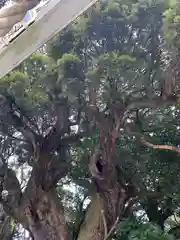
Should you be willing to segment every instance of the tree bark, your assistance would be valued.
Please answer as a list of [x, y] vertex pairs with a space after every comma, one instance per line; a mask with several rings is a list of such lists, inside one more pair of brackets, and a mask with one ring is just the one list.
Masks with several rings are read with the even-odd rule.
[[91, 157], [89, 168], [91, 176], [92, 181], [96, 189], [96, 193], [92, 197], [91, 202], [87, 210], [83, 224], [81, 226], [77, 240], [107, 240], [112, 234], [116, 228], [120, 218], [122, 217], [125, 210], [126, 206], [131, 197], [135, 197], [134, 193], [134, 189], [122, 173], [122, 172], [117, 163], [116, 150], [116, 140], [118, 136], [120, 127], [123, 121], [124, 109], [121, 111], [115, 109], [114, 112], [111, 112], [111, 118], [107, 120], [104, 115], [104, 121], [101, 117], [101, 113], [92, 100], [92, 105], [89, 111], [90, 118], [95, 116], [98, 127], [100, 131], [99, 146], [97, 146], [94, 153]]
[[63, 208], [55, 190], [56, 184], [59, 179], [64, 176], [65, 168], [63, 173], [63, 166], [60, 170], [55, 164], [50, 154], [46, 152], [41, 152], [38, 161], [35, 165], [32, 171], [31, 176], [24, 194], [22, 206], [23, 206], [22, 210], [24, 211], [27, 221], [28, 228], [32, 234], [35, 240], [50, 240], [48, 239], [57, 240], [68, 240], [68, 233], [66, 227], [66, 223]]
[[26, 188], [24, 192], [21, 192], [20, 185], [16, 176], [14, 172], [10, 168], [6, 173], [6, 177], [4, 181], [3, 180], [3, 185], [10, 195], [5, 199], [1, 199], [5, 212], [16, 220], [23, 225], [23, 227], [30, 231], [33, 240], [68, 240], [68, 234], [63, 208], [55, 190], [56, 184], [58, 180], [64, 175], [63, 168], [59, 169], [55, 166], [52, 158], [49, 154], [45, 152], [41, 152], [38, 161], [34, 164], [32, 172]]
[[36, 197], [32, 203], [31, 200], [27, 199], [24, 206], [24, 210], [26, 218], [27, 218], [28, 228], [32, 234], [34, 238], [34, 240], [50, 240], [48, 239], [57, 240], [67, 240], [68, 238], [68, 233], [66, 228], [66, 224], [64, 214], [60, 201], [57, 197], [56, 193], [53, 191], [45, 192], [40, 189], [39, 189], [37, 193]]
[[105, 240], [113, 233], [116, 228], [120, 218], [122, 217], [125, 209], [125, 203], [126, 205], [128, 199], [128, 195], [125, 190], [119, 183], [118, 180], [116, 184], [105, 191], [101, 189], [92, 196], [91, 202], [86, 212], [85, 218], [82, 225], [81, 226], [79, 234], [77, 239], [80, 240]]
[[87, 210], [85, 218], [82, 225], [77, 239], [80, 240], [106, 240], [110, 234], [112, 230], [112, 234], [116, 228], [119, 221], [119, 218], [122, 213], [123, 214], [124, 205], [125, 201], [125, 196], [121, 197], [122, 211], [121, 213], [119, 211], [115, 212], [113, 211], [113, 207], [115, 206], [110, 205], [118, 200], [116, 199], [109, 199], [109, 202], [104, 203], [104, 201], [100, 195], [96, 193], [92, 198], [91, 202]]
[[104, 228], [102, 220], [102, 215], [101, 210], [103, 209], [103, 205], [101, 200], [97, 193], [92, 198], [91, 202], [87, 210], [85, 218], [82, 225], [78, 236], [78, 240], [86, 240], [84, 239], [91, 240], [89, 239], [96, 240], [103, 239], [104, 233]]
[[[111, 164], [111, 166], [103, 165], [103, 169], [98, 168], [99, 172], [92, 176], [92, 179], [96, 187], [96, 193], [92, 196], [91, 201], [87, 209], [85, 217], [80, 229], [79, 234], [77, 240], [105, 240], [112, 235], [118, 224], [121, 217], [122, 217], [127, 206], [128, 201], [133, 194], [128, 192], [129, 186], [125, 181], [122, 175], [120, 176], [116, 165]], [[96, 164], [97, 167], [97, 161]]]

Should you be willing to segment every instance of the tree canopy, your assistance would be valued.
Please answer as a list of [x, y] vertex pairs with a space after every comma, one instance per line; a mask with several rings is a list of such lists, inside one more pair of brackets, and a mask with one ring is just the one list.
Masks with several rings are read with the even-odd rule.
[[179, 189], [180, 173], [180, 137], [179, 133], [180, 103], [180, 89], [179, 80], [180, 58], [179, 50], [180, 24], [179, 5], [178, 1], [158, 0], [110, 0], [98, 3], [44, 46], [43, 50], [35, 53], [12, 72], [0, 79], [0, 185], [1, 196], [0, 201], [2, 206], [0, 239], [10, 239], [17, 238], [22, 239], [22, 227], [28, 231], [32, 239], [77, 240], [106, 240], [110, 239], [121, 240], [174, 240], [180, 238], [180, 193]]

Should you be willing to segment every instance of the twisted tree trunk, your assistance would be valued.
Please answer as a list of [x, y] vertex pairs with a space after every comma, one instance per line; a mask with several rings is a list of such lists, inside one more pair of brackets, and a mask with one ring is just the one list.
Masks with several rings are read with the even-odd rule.
[[124, 212], [125, 208], [128, 204], [129, 200], [135, 196], [134, 188], [132, 186], [122, 174], [122, 172], [117, 163], [116, 153], [116, 140], [119, 134], [120, 127], [123, 122], [123, 118], [125, 110], [123, 107], [120, 112], [119, 108], [113, 110], [108, 117], [101, 112], [99, 110], [95, 102], [94, 93], [92, 90], [90, 97], [92, 104], [88, 110], [90, 120], [95, 119], [98, 127], [100, 131], [100, 137], [99, 144], [91, 158], [89, 167], [92, 181], [96, 188], [96, 193], [92, 197], [91, 202], [87, 210], [83, 224], [81, 226], [78, 237], [78, 240], [107, 240], [112, 234], [116, 228], [118, 223]]
[[90, 170], [92, 175], [92, 179], [96, 188], [96, 193], [92, 197], [91, 202], [87, 210], [86, 215], [78, 236], [78, 240], [105, 240], [112, 235], [116, 229], [120, 219], [122, 217], [130, 199], [134, 197], [135, 192], [130, 183], [123, 176], [121, 171], [112, 155], [112, 151], [108, 151], [109, 144], [112, 143], [108, 141], [100, 151], [96, 151], [91, 161], [90, 166]]
[[[106, 240], [114, 231], [117, 227], [117, 225], [119, 222], [120, 217], [123, 215], [125, 206], [126, 199], [126, 195], [124, 194], [121, 196], [114, 195], [114, 193], [117, 189], [115, 190], [114, 188], [114, 192], [112, 189], [112, 193], [107, 193], [106, 197], [108, 197], [108, 199], [103, 197], [97, 193], [93, 196], [90, 204], [86, 213], [86, 215], [78, 236], [78, 240]], [[114, 208], [115, 207], [119, 208], [116, 212]]]
[[34, 165], [31, 175], [26, 188], [22, 194], [19, 182], [16, 177], [15, 173], [10, 169], [6, 172], [6, 176], [3, 183], [4, 187], [8, 190], [9, 196], [5, 199], [1, 199], [5, 212], [16, 220], [23, 225], [23, 227], [30, 231], [31, 235], [34, 240], [68, 240], [68, 232], [66, 227], [66, 223], [62, 205], [55, 191], [56, 184], [58, 180], [64, 175], [63, 171], [55, 167], [50, 155], [45, 152], [41, 152], [38, 161]]
[[34, 197], [34, 202], [31, 202], [31, 200], [27, 199], [24, 206], [24, 210], [27, 221], [28, 227], [34, 238], [34, 240], [50, 240], [48, 239], [57, 240], [67, 240], [68, 238], [68, 233], [66, 227], [65, 219], [63, 210], [59, 200], [56, 195], [57, 194], [52, 191], [48, 192], [44, 192], [40, 189], [39, 189], [35, 198]]

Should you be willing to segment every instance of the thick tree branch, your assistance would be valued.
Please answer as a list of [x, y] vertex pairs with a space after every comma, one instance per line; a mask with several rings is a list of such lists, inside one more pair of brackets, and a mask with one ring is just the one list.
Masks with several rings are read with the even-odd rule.
[[180, 100], [175, 96], [171, 96], [167, 98], [169, 99], [163, 100], [161, 96], [158, 97], [158, 96], [152, 99], [145, 98], [135, 99], [135, 100], [128, 103], [127, 106], [127, 110], [134, 110], [142, 108], [149, 108], [154, 109], [160, 107], [171, 105], [178, 103], [179, 103]]
[[[3, 206], [4, 209], [7, 214], [20, 222], [24, 222], [24, 217], [22, 211], [20, 210], [21, 208], [21, 204], [22, 194], [20, 184], [16, 176], [15, 172], [11, 169], [7, 168], [4, 166], [0, 168], [0, 192], [1, 196], [0, 197], [0, 201]], [[7, 196], [3, 196], [3, 191], [7, 191]]]
[[17, 105], [15, 100], [14, 97], [8, 94], [4, 95], [0, 95], [0, 103], [1, 107], [0, 116], [1, 121], [6, 125], [12, 127], [18, 131], [22, 134], [25, 140], [31, 144], [33, 148], [34, 156], [36, 159], [37, 152], [38, 152], [36, 147], [37, 147], [38, 138], [39, 138], [38, 134], [33, 130], [32, 123], [31, 119], [28, 117], [26, 115], [23, 109], [22, 109]]
[[179, 154], [180, 154], [180, 148], [175, 146], [171, 146], [166, 144], [154, 144], [146, 140], [145, 136], [142, 133], [136, 132], [131, 131], [126, 125], [126, 130], [128, 134], [135, 137], [144, 145], [150, 148], [164, 150], [168, 150], [176, 152]]
[[178, 147], [168, 145], [164, 145], [154, 144], [147, 141], [146, 141], [144, 137], [141, 137], [141, 141], [145, 146], [155, 149], [168, 150], [178, 152], [176, 153], [180, 154], [180, 148]]

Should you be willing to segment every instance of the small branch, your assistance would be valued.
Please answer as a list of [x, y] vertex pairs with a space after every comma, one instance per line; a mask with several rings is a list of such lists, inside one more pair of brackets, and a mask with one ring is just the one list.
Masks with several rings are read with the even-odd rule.
[[104, 210], [101, 210], [102, 219], [104, 227], [104, 240], [108, 239], [107, 238], [108, 233], [107, 228], [107, 224], [104, 212]]
[[16, 140], [22, 142], [26, 142], [26, 143], [28, 142], [24, 139], [20, 138], [18, 138], [12, 135], [7, 133], [6, 135], [13, 140]]
[[119, 221], [119, 217], [118, 216], [115, 222], [111, 228], [107, 235], [104, 239], [104, 240], [108, 240], [108, 239], [113, 233], [116, 229]]
[[180, 154], [180, 148], [178, 147], [166, 145], [160, 145], [151, 143], [145, 140], [144, 137], [141, 137], [141, 142], [146, 146], [151, 148], [156, 149], [168, 150], [178, 152], [176, 153]]
[[84, 132], [80, 132], [80, 133], [67, 136], [68, 137], [64, 137], [60, 140], [58, 145], [62, 146], [61, 145], [65, 146], [64, 145], [66, 146], [71, 144], [76, 143], [82, 139], [82, 138], [87, 137], [91, 134]]
[[104, 212], [104, 210], [101, 210], [102, 219], [104, 227], [104, 240], [108, 240], [108, 239], [113, 233], [116, 229], [119, 221], [119, 217], [117, 217], [117, 218], [113, 225], [109, 231], [109, 233], [107, 229], [107, 224]]

